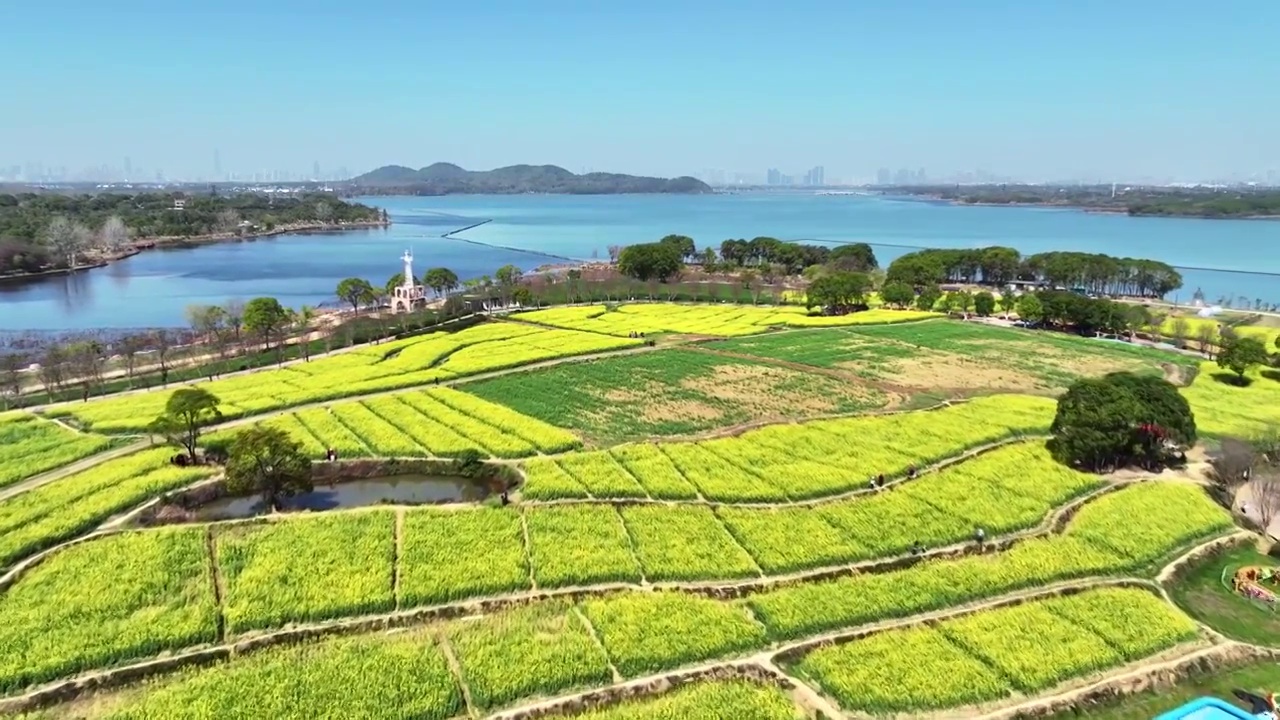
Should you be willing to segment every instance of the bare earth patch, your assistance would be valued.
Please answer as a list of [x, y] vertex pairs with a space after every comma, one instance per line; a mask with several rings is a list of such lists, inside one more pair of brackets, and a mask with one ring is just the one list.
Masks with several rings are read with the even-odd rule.
[[688, 400], [658, 399], [644, 406], [639, 417], [647, 423], [660, 423], [673, 420], [689, 420], [712, 421], [719, 420], [724, 414], [721, 410], [700, 402]]
[[685, 379], [680, 386], [712, 398], [726, 401], [747, 409], [754, 414], [771, 414], [775, 412], [813, 414], [831, 413], [839, 408], [838, 399], [869, 401], [872, 393], [866, 388], [852, 384], [840, 386], [833, 397], [831, 387], [825, 387], [820, 391], [806, 385], [797, 385], [797, 381], [803, 382], [804, 374], [788, 369], [758, 365], [727, 364], [716, 367], [710, 376]]
[[1002, 390], [1020, 392], [1044, 391], [1048, 387], [1038, 379], [1009, 366], [993, 362], [989, 359], [981, 360], [945, 354], [932, 354], [917, 359], [898, 361], [891, 364], [886, 374], [895, 385], [926, 390]]

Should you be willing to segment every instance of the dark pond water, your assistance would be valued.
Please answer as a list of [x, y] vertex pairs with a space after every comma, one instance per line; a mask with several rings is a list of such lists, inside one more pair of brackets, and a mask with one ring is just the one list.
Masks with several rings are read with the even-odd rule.
[[[320, 511], [374, 506], [384, 504], [416, 505], [455, 502], [479, 502], [489, 496], [486, 488], [464, 478], [415, 474], [408, 474], [377, 478], [347, 481], [331, 486], [318, 484], [313, 491], [286, 499], [282, 503], [282, 511]], [[193, 516], [196, 521], [211, 521], [246, 518], [266, 513], [261, 498], [254, 496], [219, 499], [194, 509]]]

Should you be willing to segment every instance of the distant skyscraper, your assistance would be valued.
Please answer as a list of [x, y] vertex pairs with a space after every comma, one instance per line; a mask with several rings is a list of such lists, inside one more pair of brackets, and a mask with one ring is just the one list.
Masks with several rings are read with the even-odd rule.
[[221, 179], [222, 175], [222, 169], [219, 150], [215, 148], [213, 156], [213, 173], [215, 179]]
[[810, 184], [816, 186], [821, 186], [825, 184], [825, 170], [823, 166], [815, 166], [810, 172]]
[[319, 161], [314, 161], [313, 168], [312, 179], [317, 181], [321, 179], [321, 171]]
[[125, 180], [132, 180], [132, 167], [131, 158], [125, 156], [123, 163], [123, 171]]
[[925, 169], [922, 167], [918, 169], [915, 180], [916, 183], [922, 185], [927, 184], [927, 178]]
[[892, 174], [889, 168], [880, 168], [877, 173], [877, 185], [890, 185], [892, 182]]
[[775, 168], [769, 168], [766, 174], [766, 185], [779, 185], [783, 184], [781, 172]]
[[912, 176], [911, 172], [904, 168], [898, 170], [895, 175], [894, 184], [899, 185], [907, 185], [911, 184]]

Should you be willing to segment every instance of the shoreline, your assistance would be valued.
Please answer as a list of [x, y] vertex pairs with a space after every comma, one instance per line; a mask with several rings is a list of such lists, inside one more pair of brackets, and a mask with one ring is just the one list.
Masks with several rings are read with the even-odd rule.
[[243, 235], [232, 233], [222, 233], [191, 236], [166, 236], [135, 239], [128, 250], [69, 268], [62, 268], [26, 273], [0, 275], [0, 283], [18, 283], [74, 274], [79, 272], [102, 268], [150, 250], [190, 249], [207, 245], [237, 242], [253, 242], [257, 240], [304, 233], [341, 233], [349, 231], [385, 228], [393, 223], [389, 220], [374, 220], [343, 223], [307, 224], [292, 225]]
[[920, 202], [939, 202], [958, 207], [994, 207], [1055, 209], [1080, 212], [1092, 214], [1121, 215], [1136, 218], [1153, 218], [1199, 220], [1228, 220], [1275, 221], [1280, 220], [1280, 215], [1204, 215], [1186, 214], [1132, 213], [1126, 208], [1041, 202], [970, 202], [957, 198], [947, 198], [935, 195], [893, 195], [881, 192], [881, 197], [890, 197], [901, 200]]

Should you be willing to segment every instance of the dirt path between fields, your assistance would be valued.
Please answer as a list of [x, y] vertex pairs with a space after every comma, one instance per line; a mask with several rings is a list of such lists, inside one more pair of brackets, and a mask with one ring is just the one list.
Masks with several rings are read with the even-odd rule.
[[87, 470], [105, 462], [116, 459], [147, 448], [153, 444], [149, 441], [142, 440], [117, 448], [105, 451], [50, 471], [32, 477], [4, 488], [0, 490], [0, 502], [22, 493], [42, 486], [70, 475]]

